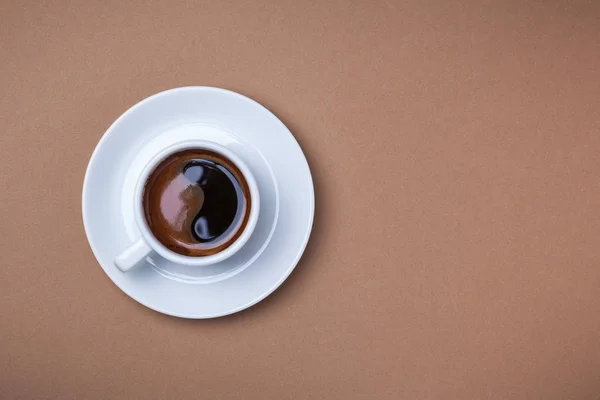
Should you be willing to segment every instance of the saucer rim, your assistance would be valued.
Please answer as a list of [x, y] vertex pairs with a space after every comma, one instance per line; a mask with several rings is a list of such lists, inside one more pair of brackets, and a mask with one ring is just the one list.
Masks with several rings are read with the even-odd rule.
[[[162, 91], [147, 97], [136, 103], [120, 115], [105, 131], [95, 147], [86, 168], [82, 188], [82, 218], [87, 240], [97, 262], [108, 277], [122, 292], [143, 306], [163, 314], [186, 319], [208, 319], [222, 317], [236, 313], [251, 307], [262, 301], [280, 287], [291, 274], [299, 262], [308, 244], [314, 223], [315, 205], [314, 182], [308, 161], [299, 143], [286, 125], [272, 112], [264, 106], [251, 98], [236, 92], [226, 89], [208, 86], [183, 86]], [[180, 313], [166, 310], [139, 299], [124, 289], [118, 280], [114, 280], [100, 262], [100, 251], [90, 239], [91, 229], [86, 221], [86, 215], [91, 211], [88, 209], [90, 201], [86, 199], [87, 188], [89, 184], [90, 168], [95, 162], [118, 123], [127, 116], [154, 98], [161, 97], [178, 91], [203, 91], [221, 93], [234, 96], [243, 101], [250, 102], [274, 118], [283, 129], [292, 139], [304, 159], [307, 168], [310, 190], [309, 196], [310, 201], [307, 205], [309, 208], [310, 214], [307, 228], [293, 260], [278, 280], [260, 295], [245, 303], [240, 306], [227, 311], [210, 314], [195, 315], [191, 313]]]

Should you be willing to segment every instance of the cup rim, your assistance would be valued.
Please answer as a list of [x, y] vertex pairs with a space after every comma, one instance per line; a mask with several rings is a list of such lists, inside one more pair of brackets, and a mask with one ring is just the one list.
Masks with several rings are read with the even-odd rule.
[[[258, 221], [260, 202], [258, 186], [254, 177], [248, 166], [233, 152], [222, 145], [208, 140], [185, 140], [166, 147], [154, 156], [145, 166], [137, 181], [135, 190], [134, 211], [136, 223], [143, 239], [152, 249], [162, 257], [168, 260], [179, 264], [197, 266], [204, 266], [221, 262], [235, 254], [249, 239]], [[218, 253], [206, 256], [188, 256], [177, 253], [163, 245], [152, 233], [147, 223], [143, 210], [143, 192], [147, 179], [157, 166], [169, 156], [173, 154], [188, 149], [204, 149], [216, 152], [224, 156], [236, 165], [244, 177], [249, 189], [251, 201], [250, 212], [247, 223], [239, 237], [229, 246]]]

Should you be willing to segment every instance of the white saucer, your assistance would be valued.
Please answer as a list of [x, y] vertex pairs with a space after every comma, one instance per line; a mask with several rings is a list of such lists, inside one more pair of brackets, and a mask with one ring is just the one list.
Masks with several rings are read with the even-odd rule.
[[[84, 180], [82, 200], [83, 222], [92, 251], [105, 272], [116, 285], [133, 299], [158, 312], [185, 318], [212, 318], [237, 312], [253, 305], [272, 293], [290, 274], [303, 253], [311, 231], [314, 213], [314, 188], [308, 164], [300, 147], [286, 126], [268, 110], [249, 98], [227, 90], [207, 87], [184, 87], [158, 93], [133, 106], [115, 121], [100, 140], [91, 158]], [[255, 176], [259, 187], [261, 202], [259, 221], [251, 238], [234, 256], [220, 263], [205, 267], [183, 266], [166, 261], [157, 256], [151, 256], [146, 264], [126, 273], [119, 271], [114, 264], [114, 258], [140, 236], [133, 217], [133, 193], [136, 179], [143, 167], [157, 150], [186, 139], [201, 139], [213, 141], [229, 148], [245, 161]]]

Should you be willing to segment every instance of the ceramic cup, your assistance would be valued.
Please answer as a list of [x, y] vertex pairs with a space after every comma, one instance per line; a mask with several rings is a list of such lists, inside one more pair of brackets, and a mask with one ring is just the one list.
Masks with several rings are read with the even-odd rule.
[[[136, 185], [134, 203], [134, 217], [141, 235], [139, 239], [132, 244], [119, 255], [115, 259], [114, 263], [121, 271], [125, 272], [142, 263], [153, 252], [174, 263], [193, 266], [205, 266], [223, 261], [237, 252], [249, 239], [257, 223], [260, 205], [259, 192], [256, 181], [247, 165], [235, 154], [225, 147], [210, 141], [196, 140], [189, 140], [172, 145], [164, 149], [153, 157], [151, 161], [147, 164], [140, 175]], [[144, 214], [143, 203], [143, 194], [146, 181], [155, 168], [170, 155], [188, 149], [200, 149], [211, 150], [224, 156], [236, 165], [243, 175], [248, 185], [251, 201], [250, 211], [248, 220], [239, 237], [230, 246], [215, 254], [204, 256], [187, 256], [176, 253], [166, 247], [156, 239], [149, 228]]]

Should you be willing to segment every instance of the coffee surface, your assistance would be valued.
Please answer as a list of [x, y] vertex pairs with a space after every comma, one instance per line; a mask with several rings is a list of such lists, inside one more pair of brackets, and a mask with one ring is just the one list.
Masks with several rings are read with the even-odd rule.
[[143, 193], [143, 209], [148, 226], [154, 235], [161, 243], [174, 252], [188, 256], [205, 256], [215, 254], [227, 248], [239, 237], [249, 219], [250, 201], [249, 188], [240, 170], [229, 160], [220, 154], [207, 150], [200, 149], [182, 151], [169, 156], [156, 167], [147, 179]]

